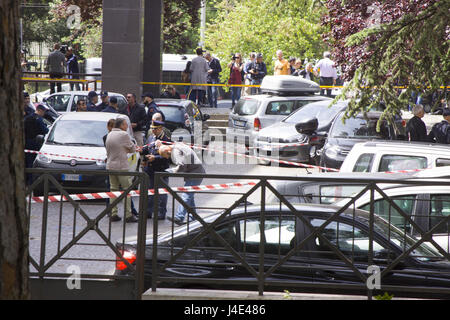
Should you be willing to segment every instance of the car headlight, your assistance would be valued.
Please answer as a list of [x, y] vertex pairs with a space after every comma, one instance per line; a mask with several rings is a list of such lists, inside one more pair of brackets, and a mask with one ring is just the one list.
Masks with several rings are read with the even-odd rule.
[[47, 164], [50, 164], [52, 161], [53, 160], [49, 157], [43, 154], [38, 154], [38, 156], [36, 158], [37, 161]]
[[106, 166], [106, 162], [103, 160], [101, 160], [97, 159], [96, 161], [96, 165], [100, 167], [105, 166]]
[[303, 135], [298, 135], [285, 139], [279, 139], [279, 143], [302, 143], [306, 142], [307, 138], [307, 136], [302, 134]]

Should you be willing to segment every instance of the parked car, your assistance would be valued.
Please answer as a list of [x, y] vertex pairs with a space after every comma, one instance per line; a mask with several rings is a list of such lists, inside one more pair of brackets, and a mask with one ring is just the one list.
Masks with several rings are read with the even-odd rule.
[[[321, 147], [335, 117], [346, 108], [347, 104], [340, 102], [331, 106], [329, 100], [325, 100], [317, 102], [310, 103], [298, 109], [281, 121], [260, 130], [256, 137], [254, 152], [256, 156], [270, 156], [274, 155], [277, 159], [295, 162], [314, 162], [316, 155], [316, 151], [321, 149]], [[297, 125], [317, 118], [317, 126], [315, 130], [311, 130], [300, 133]], [[317, 150], [316, 146], [312, 147], [311, 144], [313, 136], [316, 140]], [[306, 144], [302, 146], [295, 146], [296, 143]], [[260, 163], [267, 164], [266, 162], [260, 160]], [[287, 145], [284, 148], [283, 144]]]
[[[330, 292], [367, 294], [367, 288], [360, 289], [340, 288], [333, 291], [332, 286], [338, 284], [362, 284], [361, 278], [327, 245], [327, 241], [337, 247], [338, 251], [348, 258], [359, 272], [366, 274], [369, 260], [369, 215], [367, 211], [349, 209], [335, 217], [339, 207], [330, 205], [321, 205], [306, 204], [295, 206], [295, 210], [303, 219], [297, 217], [285, 206], [266, 206], [264, 217], [264, 263], [266, 270], [280, 262], [292, 249], [297, 248], [287, 260], [278, 266], [265, 280], [278, 283], [266, 283], [265, 290], [287, 289], [292, 292], [299, 291]], [[158, 268], [166, 263], [194, 238], [198, 240], [172, 263], [159, 274], [158, 287], [193, 287], [247, 290], [256, 290], [255, 276], [225, 246], [232, 247], [257, 273], [260, 261], [259, 246], [261, 239], [260, 223], [262, 218], [261, 207], [253, 206], [234, 210], [220, 221], [213, 229], [217, 234], [199, 234], [222, 214], [220, 213], [205, 217], [206, 225], [195, 222], [158, 236]], [[450, 264], [446, 258], [422, 242], [402, 262], [400, 267], [393, 268], [381, 281], [382, 286], [397, 285], [432, 288], [450, 289]], [[373, 263], [382, 269], [390, 262], [415, 244], [415, 240], [380, 217], [375, 216], [373, 228]], [[145, 288], [150, 288], [152, 273], [152, 238], [148, 238], [146, 245], [144, 271]], [[123, 253], [124, 259], [132, 266], [136, 260], [136, 241], [124, 243], [116, 243], [116, 248]], [[117, 259], [116, 268], [117, 275], [134, 273], [122, 259]], [[396, 296], [412, 295], [425, 296], [423, 292], [388, 290]], [[332, 219], [321, 233], [323, 237], [316, 236], [307, 237], [328, 219]], [[172, 282], [164, 277], [175, 277]], [[307, 220], [311, 224], [313, 229], [303, 221]], [[221, 280], [233, 280], [226, 284]], [[303, 247], [296, 248], [301, 242]]]
[[[101, 160], [106, 160], [106, 150], [103, 140], [103, 136], [107, 134], [107, 123], [109, 119], [126, 118], [128, 125], [128, 135], [134, 140], [131, 130], [131, 125], [127, 116], [115, 113], [95, 112], [73, 112], [64, 114], [57, 119], [50, 129], [49, 133], [45, 137], [40, 136], [43, 145], [33, 164], [33, 168], [55, 169], [106, 170], [106, 162]], [[100, 192], [109, 191], [107, 181], [107, 175], [83, 175], [75, 173], [73, 174], [54, 174], [55, 179], [69, 192]], [[129, 170], [134, 171], [138, 170], [139, 152], [129, 154]], [[44, 192], [44, 186], [41, 182], [34, 190], [34, 196], [41, 196]], [[50, 191], [57, 191], [53, 185], [49, 183]], [[39, 175], [34, 175], [33, 179], [36, 180]], [[80, 159], [81, 158], [95, 159], [94, 160]], [[68, 155], [74, 158], [67, 158]]]
[[377, 132], [376, 128], [382, 112], [378, 111], [372, 111], [367, 113], [358, 115], [347, 119], [343, 121], [345, 113], [343, 112], [334, 120], [325, 143], [321, 157], [320, 163], [322, 167], [339, 169], [352, 148], [357, 143], [376, 139], [383, 140], [389, 140], [404, 139], [405, 132], [404, 123], [400, 118], [396, 118], [392, 125], [384, 119], [381, 124], [380, 132]]
[[207, 122], [206, 121], [210, 118], [210, 114], [203, 114], [200, 108], [191, 100], [171, 99], [155, 99], [155, 102], [164, 114], [165, 118], [165, 125], [172, 133], [171, 141], [183, 141], [187, 143], [194, 143], [200, 145], [208, 145], [210, 140]]
[[[427, 232], [433, 229], [437, 224], [450, 215], [450, 190], [449, 186], [421, 186], [387, 185], [381, 188], [385, 194], [419, 226], [421, 230]], [[420, 238], [420, 234], [416, 228], [400, 214], [400, 212], [389, 203], [387, 199], [383, 198], [378, 192], [375, 192], [374, 199], [374, 212], [379, 216], [385, 219], [400, 229], [404, 229], [411, 236]], [[446, 252], [450, 252], [450, 221], [437, 228], [432, 232], [433, 238]], [[370, 211], [370, 194], [367, 193], [355, 201], [355, 207], [361, 209]], [[341, 206], [348, 202], [348, 199], [336, 202], [336, 205]]]
[[[76, 111], [77, 105], [76, 105], [78, 100], [81, 99], [88, 101], [88, 95], [89, 91], [68, 91], [66, 92], [61, 92], [55, 93], [43, 99], [46, 104], [51, 106], [59, 113], [63, 113], [67, 112]], [[121, 94], [112, 92], [108, 92], [109, 97], [115, 97], [117, 98], [119, 110], [123, 109], [127, 105], [127, 101], [125, 97]], [[100, 90], [96, 93], [100, 94]], [[99, 105], [101, 102], [99, 97], [99, 99]]]
[[320, 87], [314, 82], [299, 77], [285, 76], [266, 76], [263, 80], [261, 86], [262, 94], [246, 96], [241, 98], [231, 111], [229, 116], [228, 125], [226, 131], [227, 141], [231, 142], [244, 144], [248, 147], [253, 144], [255, 138], [259, 131], [275, 123], [279, 122], [296, 110], [309, 103], [324, 100], [331, 101], [330, 98], [314, 94], [320, 91]]
[[360, 143], [355, 144], [341, 165], [340, 172], [379, 172], [430, 168], [441, 167], [450, 165], [450, 146], [421, 142], [393, 141], [372, 141], [368, 142]]

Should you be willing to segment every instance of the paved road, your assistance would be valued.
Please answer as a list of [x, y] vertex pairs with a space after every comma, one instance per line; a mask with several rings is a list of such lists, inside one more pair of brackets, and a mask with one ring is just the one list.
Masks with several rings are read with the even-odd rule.
[[[32, 204], [30, 223], [30, 255], [38, 263], [41, 255], [42, 233], [44, 228], [46, 233], [45, 256], [45, 264], [49, 263], [53, 258], [60, 251], [86, 228], [87, 222], [83, 215], [87, 215], [91, 219], [96, 218], [105, 208], [105, 204], [102, 200], [93, 202], [79, 202], [79, 208], [75, 208], [69, 203], [49, 203], [47, 227], [43, 228], [43, 221], [42, 204]], [[80, 268], [82, 273], [97, 274], [111, 274], [114, 270], [115, 256], [111, 249], [106, 246], [99, 233], [103, 234], [113, 244], [123, 239], [137, 236], [137, 224], [124, 224], [123, 221], [112, 223], [105, 217], [99, 221], [97, 230], [88, 230], [84, 235], [75, 245], [63, 255], [64, 260], [58, 260], [48, 268], [46, 272], [65, 273], [69, 265], [76, 265]], [[282, 175], [291, 176], [307, 172], [303, 169], [295, 167], [260, 166], [253, 163], [249, 163], [250, 159], [240, 158], [235, 158], [233, 163], [219, 164], [209, 164], [205, 166], [207, 173], [230, 174], [230, 180], [222, 180], [204, 179], [203, 184], [216, 184], [238, 181], [231, 175]], [[215, 194], [196, 194], [196, 203], [198, 207], [207, 208], [198, 210], [199, 214], [206, 215], [227, 207], [234, 203], [241, 196], [234, 193], [248, 191], [250, 187], [238, 189], [222, 190]], [[158, 223], [159, 233], [171, 230], [171, 224], [167, 219]], [[183, 186], [182, 178], [171, 178], [169, 185], [173, 187]], [[260, 197], [257, 192], [249, 197], [249, 202], [260, 203]], [[153, 235], [153, 220], [148, 220], [147, 225], [147, 235]], [[173, 206], [172, 197], [169, 195], [168, 208], [168, 215], [172, 215]], [[110, 261], [93, 262], [89, 259], [101, 259]], [[119, 215], [123, 216], [123, 209], [119, 208]], [[139, 203], [136, 196], [134, 200], [136, 207]], [[37, 271], [31, 265], [30, 272]], [[61, 229], [61, 235], [57, 231]], [[175, 202], [175, 207], [179, 206]]]

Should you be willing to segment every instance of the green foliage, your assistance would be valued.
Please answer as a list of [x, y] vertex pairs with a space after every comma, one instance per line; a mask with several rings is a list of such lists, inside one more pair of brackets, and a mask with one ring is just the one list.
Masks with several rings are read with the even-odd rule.
[[[438, 1], [416, 14], [407, 14], [392, 22], [383, 24], [376, 28], [365, 29], [347, 38], [347, 46], [361, 45], [369, 38], [376, 39], [369, 43], [366, 50], [371, 54], [369, 58], [363, 61], [356, 70], [354, 77], [338, 99], [352, 97], [350, 107], [347, 112], [348, 117], [376, 106], [381, 100], [386, 106], [383, 117], [389, 119], [407, 106], [413, 91], [426, 95], [436, 91], [443, 97], [446, 88], [450, 83], [450, 30], [448, 16], [450, 5], [450, 1]], [[399, 89], [404, 89], [402, 93], [398, 95]]]
[[393, 299], [393, 295], [389, 295], [389, 294], [390, 293], [386, 292], [382, 295], [378, 295], [373, 297], [377, 300], [391, 300]]
[[217, 16], [207, 25], [206, 34], [206, 48], [221, 60], [222, 66], [222, 80], [228, 79], [229, 71], [226, 67], [233, 53], [240, 52], [246, 60], [251, 52], [263, 52], [264, 61], [267, 65], [268, 73], [272, 75], [277, 50], [282, 49], [286, 58], [291, 56], [309, 60], [320, 57], [325, 49], [321, 36], [325, 29], [320, 24], [320, 17], [323, 12], [324, 8], [320, 6], [313, 6], [313, 0], [288, 0], [282, 1], [260, 0], [245, 0], [241, 1], [224, 0], [216, 2]]

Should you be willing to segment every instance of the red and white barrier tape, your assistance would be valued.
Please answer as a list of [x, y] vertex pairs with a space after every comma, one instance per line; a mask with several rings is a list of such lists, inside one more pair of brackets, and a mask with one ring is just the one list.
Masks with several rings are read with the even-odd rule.
[[[244, 182], [240, 183], [232, 183], [220, 184], [204, 185], [184, 187], [180, 187], [172, 188], [173, 191], [180, 192], [192, 192], [201, 191], [222, 190], [234, 188], [239, 188], [247, 186], [252, 186], [256, 185], [256, 182]], [[88, 200], [111, 199], [119, 197], [123, 192], [119, 191], [117, 192], [89, 193], [79, 194], [73, 194], [69, 195], [72, 200], [77, 201]], [[68, 201], [67, 197], [60, 195], [48, 195], [48, 202], [55, 202]], [[31, 203], [43, 203], [45, 198], [46, 197], [41, 196], [41, 197], [31, 197]], [[140, 192], [138, 190], [134, 190], [129, 192], [128, 196], [140, 196]], [[160, 194], [169, 194], [169, 192], [165, 189], [162, 188], [158, 190]], [[148, 189], [148, 195], [154, 195], [155, 193], [154, 189]]]
[[75, 156], [67, 155], [55, 154], [51, 153], [47, 153], [33, 150], [29, 150], [25, 149], [24, 152], [27, 153], [41, 154], [44, 155], [60, 157], [74, 159], [89, 160], [94, 161], [98, 161], [105, 162], [105, 159], [100, 159], [84, 157]]

